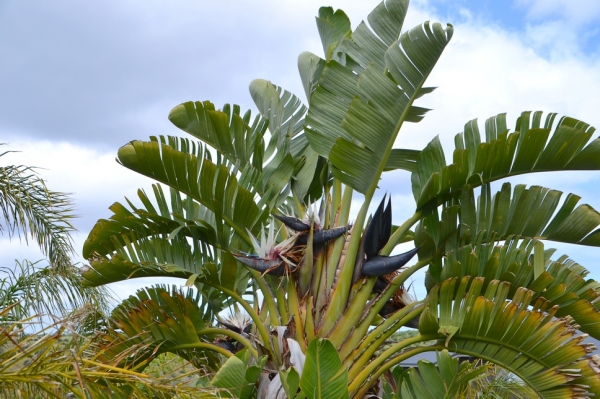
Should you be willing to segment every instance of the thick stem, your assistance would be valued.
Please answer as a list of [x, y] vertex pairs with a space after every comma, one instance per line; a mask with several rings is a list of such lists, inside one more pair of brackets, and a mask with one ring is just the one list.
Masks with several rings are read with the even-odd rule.
[[314, 280], [319, 278], [319, 273], [315, 274], [314, 263], [314, 248], [313, 244], [314, 230], [311, 223], [311, 227], [308, 234], [309, 235], [307, 243], [305, 249], [303, 257], [300, 261], [299, 265], [298, 276], [299, 285], [300, 291], [300, 296], [305, 296]]
[[272, 292], [274, 292], [277, 302], [276, 301], [278, 311], [280, 324], [275, 325], [285, 325], [289, 319], [289, 315], [288, 310], [286, 307], [286, 302], [285, 293], [282, 287], [283, 283], [282, 280], [268, 276], [271, 280], [270, 285]]
[[[327, 278], [326, 282], [327, 286], [326, 289], [329, 290], [334, 279], [336, 269], [341, 255], [341, 251], [344, 245], [344, 240], [336, 240], [329, 254], [329, 258], [327, 261]], [[344, 193], [337, 211], [337, 218], [333, 220], [334, 226], [339, 227], [347, 224], [353, 191], [349, 186], [344, 186]]]
[[295, 323], [295, 339], [298, 343], [305, 354], [306, 352], [306, 343], [304, 339], [304, 324], [301, 317], [297, 294], [296, 286], [293, 278], [287, 278], [287, 285], [288, 307], [291, 314]]
[[222, 355], [228, 358], [234, 355], [227, 350], [216, 345], [211, 344], [207, 343], [201, 343], [199, 342], [197, 343], [181, 344], [169, 349], [173, 351], [175, 350], [190, 349], [200, 348], [198, 349], [208, 349], [217, 352]]
[[[427, 260], [420, 261], [405, 270], [395, 278], [385, 291], [378, 296], [375, 303], [369, 308], [368, 312], [355, 329], [352, 335], [344, 344], [340, 351], [340, 355], [343, 359], [357, 347], [362, 339], [367, 333], [369, 328], [377, 316], [379, 312], [398, 288], [401, 285], [413, 274], [417, 271], [430, 263], [430, 259], [425, 259]], [[398, 314], [398, 312], [382, 324], [388, 325], [390, 319], [395, 320]]]
[[370, 198], [366, 198], [363, 204], [356, 220], [354, 224], [344, 263], [341, 267], [341, 272], [336, 282], [334, 291], [324, 318], [324, 322], [322, 328], [323, 335], [329, 334], [334, 325], [337, 323], [339, 317], [344, 311], [348, 303], [348, 298], [350, 294], [350, 290], [356, 257], [358, 250], [368, 207], [368, 202], [370, 202]]
[[248, 269], [254, 280], [258, 285], [260, 289], [263, 293], [263, 297], [267, 306], [268, 311], [270, 319], [272, 325], [281, 325], [281, 319], [276, 306], [274, 299], [274, 295], [272, 291], [266, 282], [261, 274], [255, 270], [248, 268]]
[[313, 313], [313, 301], [310, 299], [306, 301], [305, 317], [304, 330], [306, 337], [306, 341], [311, 343], [315, 336], [315, 327]]
[[258, 359], [258, 353], [256, 349], [252, 345], [250, 341], [240, 334], [230, 330], [222, 328], [208, 328], [197, 331], [198, 335], [204, 335], [218, 334], [227, 336], [237, 341], [247, 348], [256, 359]]
[[[373, 336], [370, 334], [365, 339], [360, 349], [363, 351], [359, 358], [355, 360], [349, 370], [349, 380], [354, 379], [370, 360], [375, 353], [387, 339], [397, 330], [397, 326], [400, 326], [411, 320], [422, 312], [424, 308], [420, 307], [408, 312], [399, 311], [394, 316], [397, 314], [404, 314], [404, 316], [399, 318], [397, 317], [395, 321], [388, 329], [383, 331], [379, 336]], [[368, 341], [369, 345], [365, 345]]]
[[[322, 298], [317, 298], [317, 309], [321, 309], [325, 304], [326, 310], [320, 325], [320, 336], [326, 336], [330, 331], [337, 320], [337, 316], [342, 312], [345, 302], [342, 307], [340, 303], [334, 302], [329, 293], [331, 289], [334, 289], [334, 296], [339, 282], [339, 277], [336, 281], [336, 270], [339, 266], [342, 251], [345, 245], [345, 241], [337, 238], [327, 254], [327, 277], [325, 281], [321, 281], [322, 289], [327, 295]], [[351, 205], [353, 190], [350, 186], [345, 186], [343, 195], [339, 209], [338, 217], [335, 223], [336, 226], [342, 226], [347, 224]]]
[[238, 302], [246, 311], [253, 321], [258, 331], [265, 346], [271, 353], [271, 355], [274, 361], [278, 362], [277, 367], [281, 366], [281, 355], [275, 357], [277, 351], [273, 349], [273, 344], [267, 331], [259, 315], [254, 310], [250, 304], [241, 297], [238, 293], [234, 291], [216, 284], [211, 284], [209, 281], [204, 283], [219, 290], [228, 295]]
[[333, 223], [336, 221], [336, 215], [338, 212], [341, 201], [342, 191], [342, 185], [340, 180], [334, 178], [333, 183], [332, 191], [331, 206], [328, 213], [327, 211], [328, 218], [325, 222], [326, 222], [323, 227], [331, 228]]
[[[315, 264], [318, 271], [320, 271], [320, 276], [313, 277], [313, 286], [315, 287], [311, 293], [313, 297], [311, 301], [311, 305], [315, 310], [314, 320], [321, 320], [321, 309], [327, 301], [329, 296], [327, 280], [327, 269], [325, 264], [326, 258], [326, 254], [324, 250], [321, 250], [317, 257]], [[314, 329], [311, 333], [314, 334]]]
[[370, 278], [365, 281], [361, 279], [355, 284], [360, 286], [359, 287], [356, 294], [351, 301], [346, 311], [342, 315], [329, 335], [328, 338], [335, 347], [339, 347], [347, 338], [349, 334], [353, 331], [363, 314], [364, 308], [372, 292], [373, 287], [375, 283], [376, 278]]

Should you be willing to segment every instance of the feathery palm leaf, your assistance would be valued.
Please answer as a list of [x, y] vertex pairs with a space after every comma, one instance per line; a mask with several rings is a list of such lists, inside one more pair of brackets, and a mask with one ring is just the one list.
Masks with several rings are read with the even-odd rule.
[[[78, 322], [73, 317], [53, 324], [34, 334], [26, 334], [17, 326], [34, 320], [26, 319], [0, 325], [0, 345], [3, 349], [0, 353], [0, 396], [5, 397], [85, 398], [93, 397], [130, 398], [170, 398], [179, 393], [188, 394], [203, 392], [208, 397], [214, 396], [215, 389], [201, 389], [178, 384], [174, 381], [152, 378], [148, 375], [116, 367], [113, 362], [101, 363], [90, 349], [90, 343], [87, 338], [81, 338], [65, 327]], [[5, 308], [0, 311], [0, 316], [5, 316], [11, 308]]]
[[71, 234], [75, 230], [71, 224], [72, 215], [72, 202], [67, 194], [49, 190], [44, 182], [32, 167], [10, 165], [0, 167], [0, 204], [3, 220], [0, 224], [0, 232], [6, 231], [10, 237], [15, 236], [28, 242], [29, 237], [35, 240], [40, 250], [48, 258], [49, 266], [41, 268], [29, 261], [17, 262], [14, 268], [0, 267], [3, 277], [0, 281], [0, 306], [5, 307], [11, 306], [8, 319], [15, 320], [31, 317], [35, 314], [46, 313], [65, 316], [75, 308], [91, 303], [104, 313], [110, 305], [110, 296], [106, 288], [92, 288], [83, 286], [78, 269], [72, 264], [71, 257], [74, 253]]
[[56, 273], [52, 268], [46, 267], [41, 268], [26, 260], [17, 264], [17, 269], [1, 267], [0, 272], [4, 274], [4, 278], [0, 279], [0, 307], [11, 307], [6, 320], [14, 321], [31, 317], [36, 314], [67, 315], [74, 309], [91, 304], [101, 313], [107, 313], [111, 302], [108, 289], [102, 287], [98, 288], [83, 287], [78, 268], [71, 266], [60, 273]]
[[0, 227], [0, 232], [5, 228], [10, 237], [14, 235], [27, 241], [29, 234], [37, 242], [41, 250], [48, 258], [52, 266], [58, 268], [70, 266], [73, 252], [72, 240], [70, 234], [74, 229], [70, 221], [73, 217], [71, 201], [67, 194], [49, 190], [42, 179], [37, 174], [34, 168], [20, 165], [9, 165], [0, 167], [0, 206], [4, 222]]

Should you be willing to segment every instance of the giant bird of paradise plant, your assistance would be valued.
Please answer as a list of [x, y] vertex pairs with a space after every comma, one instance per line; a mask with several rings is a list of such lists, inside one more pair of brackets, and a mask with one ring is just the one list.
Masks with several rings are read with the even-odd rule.
[[[113, 311], [113, 328], [104, 333], [103, 356], [111, 359], [126, 351], [121, 364], [139, 371], [161, 352], [173, 352], [214, 373], [208, 385], [225, 389], [232, 397], [288, 398], [453, 397], [479, 371], [464, 375], [446, 359], [438, 369], [424, 366], [419, 373], [402, 373], [397, 364], [425, 350], [463, 354], [497, 364], [519, 377], [544, 398], [586, 397], [600, 393], [599, 363], [580, 331], [600, 339], [599, 284], [585, 278], [587, 270], [565, 257], [552, 259], [553, 251], [544, 247], [545, 240], [600, 247], [600, 214], [571, 193], [561, 202], [561, 192], [542, 187], [505, 184], [495, 193], [491, 183], [518, 174], [547, 171], [600, 169], [600, 140], [589, 141], [594, 129], [580, 120], [537, 112], [523, 112], [511, 133], [503, 113], [485, 121], [485, 139], [473, 120], [456, 136], [452, 164], [447, 164], [439, 139], [434, 139], [421, 151], [393, 148], [405, 122], [418, 123], [428, 111], [413, 102], [434, 89], [423, 85], [452, 36], [453, 26], [427, 22], [402, 33], [408, 0], [388, 0], [379, 4], [353, 32], [344, 11], [321, 7], [317, 21], [325, 58], [304, 52], [297, 62], [309, 105], [305, 106], [296, 96], [264, 80], [254, 80], [249, 88], [260, 114], [253, 118], [234, 104], [217, 109], [211, 102], [187, 102], [175, 107], [168, 116], [173, 124], [200, 141], [168, 136], [130, 142], [118, 150], [118, 163], [157, 181], [152, 194], [139, 190], [140, 205], [114, 203], [110, 220], [99, 220], [84, 245], [84, 255], [91, 264], [81, 273], [88, 284], [97, 286], [136, 277], [180, 277], [195, 291], [159, 286], [146, 288]], [[368, 211], [383, 173], [401, 168], [411, 174], [415, 213], [399, 226], [392, 226], [392, 202], [385, 198], [373, 214]], [[427, 296], [417, 300], [406, 293], [404, 282], [425, 267]], [[418, 329], [418, 335], [377, 351], [403, 325]], [[355, 219], [349, 220], [351, 200], [359, 194], [363, 201]], [[413, 243], [408, 253], [392, 254], [400, 243]], [[228, 319], [224, 309], [237, 309]]]

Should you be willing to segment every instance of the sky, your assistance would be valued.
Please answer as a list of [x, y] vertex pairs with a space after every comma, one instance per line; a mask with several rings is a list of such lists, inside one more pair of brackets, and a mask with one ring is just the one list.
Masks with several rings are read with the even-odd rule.
[[[210, 100], [218, 106], [235, 102], [245, 109], [255, 110], [247, 88], [254, 78], [268, 79], [305, 99], [296, 66], [297, 57], [303, 50], [323, 55], [314, 19], [320, 5], [344, 9], [356, 27], [378, 1], [249, 0], [106, 0], [101, 2], [1, 0], [0, 9], [0, 141], [19, 152], [0, 157], [0, 164], [23, 164], [37, 167], [51, 189], [72, 193], [78, 217], [73, 223], [79, 232], [74, 236], [78, 260], [84, 262], [80, 254], [83, 243], [97, 219], [110, 217], [109, 205], [135, 196], [138, 188], [149, 189], [152, 181], [122, 167], [114, 161], [118, 148], [134, 139], [146, 140], [151, 135], [187, 135], [171, 125], [166, 116], [173, 107], [187, 100]], [[408, 29], [428, 19], [454, 25], [455, 34], [426, 84], [440, 87], [416, 104], [433, 109], [421, 123], [407, 125], [398, 136], [397, 147], [420, 149], [438, 134], [449, 156], [453, 147], [453, 138], [470, 119], [484, 119], [506, 111], [511, 127], [522, 110], [541, 110], [570, 116], [600, 127], [600, 3], [596, 0], [414, 0], [404, 26]], [[583, 201], [600, 210], [600, 172], [525, 175], [511, 182], [540, 185], [582, 195]], [[381, 191], [393, 196], [394, 222], [399, 223], [413, 213], [414, 204], [410, 190], [410, 176], [405, 172], [392, 172], [380, 183]], [[594, 278], [600, 279], [600, 249], [548, 243], [590, 269]], [[24, 259], [35, 260], [42, 256], [35, 249], [3, 235], [0, 239], [0, 261], [5, 264]], [[115, 293], [123, 299], [151, 281], [139, 279], [112, 285]], [[413, 286], [422, 294], [418, 279]], [[355, 196], [355, 206], [360, 204], [361, 196]]]

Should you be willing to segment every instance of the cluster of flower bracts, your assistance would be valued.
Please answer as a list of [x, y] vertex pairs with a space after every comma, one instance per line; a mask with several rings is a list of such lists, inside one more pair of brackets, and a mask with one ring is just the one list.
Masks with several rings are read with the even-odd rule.
[[[295, 273], [301, 263], [312, 227], [312, 243], [315, 255], [326, 242], [342, 236], [351, 229], [351, 225], [329, 229], [322, 229], [317, 216], [304, 220], [289, 216], [274, 215], [279, 220], [293, 232], [286, 240], [276, 244], [273, 225], [272, 223], [267, 238], [263, 232], [260, 242], [250, 234], [256, 254], [234, 254], [237, 260], [243, 264], [261, 273], [276, 276]], [[355, 273], [355, 280], [362, 277], [378, 277], [373, 290], [378, 293], [383, 291], [402, 267], [411, 260], [420, 248], [415, 248], [407, 252], [393, 256], [384, 256], [379, 254], [390, 238], [392, 227], [392, 217], [391, 200], [385, 205], [385, 196], [369, 223], [364, 235], [361, 250], [364, 254], [357, 263]], [[380, 314], [384, 317], [404, 307], [410, 299], [403, 287], [399, 287], [390, 301], [385, 305]]]

